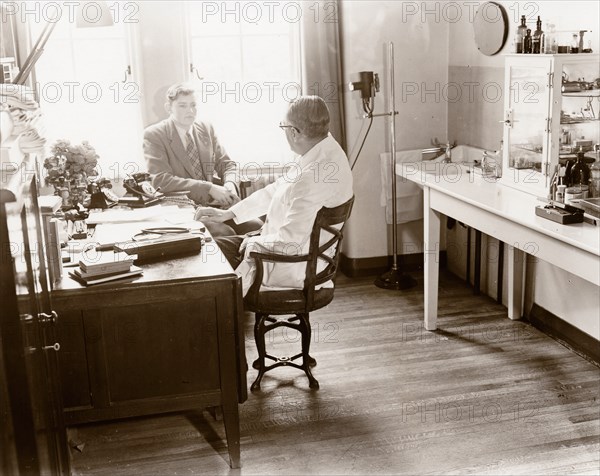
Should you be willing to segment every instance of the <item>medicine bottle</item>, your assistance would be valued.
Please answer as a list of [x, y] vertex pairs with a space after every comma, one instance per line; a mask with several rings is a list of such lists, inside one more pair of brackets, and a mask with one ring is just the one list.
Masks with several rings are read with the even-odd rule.
[[585, 158], [584, 153], [581, 146], [577, 154], [577, 159], [575, 163], [572, 167], [570, 173], [570, 185], [588, 185], [590, 177], [590, 170], [588, 166], [585, 162]]
[[523, 44], [526, 33], [527, 28], [526, 23], [526, 19], [525, 15], [521, 15], [521, 24], [517, 28], [515, 39], [515, 52], [521, 54], [519, 53], [524, 53], [523, 48]]

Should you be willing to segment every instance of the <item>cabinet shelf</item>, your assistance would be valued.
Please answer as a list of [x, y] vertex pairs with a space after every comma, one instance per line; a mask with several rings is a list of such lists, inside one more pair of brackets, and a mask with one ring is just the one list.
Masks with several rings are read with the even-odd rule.
[[594, 89], [592, 90], [585, 90], [577, 92], [563, 92], [562, 95], [564, 97], [576, 97], [580, 98], [593, 97], [600, 97], [600, 89]]
[[578, 124], [586, 123], [599, 122], [600, 118], [588, 119], [590, 118], [573, 118], [575, 119], [565, 120], [561, 120], [560, 123], [561, 125]]

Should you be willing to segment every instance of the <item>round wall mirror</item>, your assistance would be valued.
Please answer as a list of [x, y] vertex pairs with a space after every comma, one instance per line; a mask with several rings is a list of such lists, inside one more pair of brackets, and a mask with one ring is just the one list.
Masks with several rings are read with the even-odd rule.
[[475, 41], [478, 48], [482, 53], [489, 56], [497, 54], [502, 48], [506, 41], [508, 33], [508, 16], [503, 6], [493, 2], [486, 2], [480, 6], [475, 16], [473, 23]]

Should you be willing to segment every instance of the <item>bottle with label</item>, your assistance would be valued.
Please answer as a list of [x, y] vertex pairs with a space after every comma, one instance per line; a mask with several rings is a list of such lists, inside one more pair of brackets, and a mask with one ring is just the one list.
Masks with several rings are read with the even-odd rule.
[[532, 53], [539, 54], [543, 51], [544, 33], [542, 29], [542, 22], [540, 16], [538, 16], [536, 25], [536, 29], [533, 35], [532, 42]]
[[555, 29], [555, 24], [546, 23], [546, 30], [544, 34], [544, 41], [543, 52], [546, 54], [552, 54], [557, 53], [557, 43]]
[[575, 33], [573, 33], [571, 43], [570, 53], [575, 53], [573, 54], [579, 53], [579, 44], [578, 35]]
[[565, 199], [566, 185], [560, 184], [557, 187], [557, 189], [555, 197], [555, 201], [560, 203], [564, 203]]
[[527, 28], [526, 23], [526, 19], [525, 15], [521, 15], [521, 24], [517, 28], [515, 38], [515, 48], [516, 46], [515, 52], [521, 54], [519, 53], [524, 53], [523, 48], [523, 44], [526, 33]]
[[532, 42], [531, 29], [527, 29], [526, 32], [523, 43], [523, 53], [528, 54], [532, 53]]
[[573, 185], [588, 186], [589, 181], [590, 177], [590, 170], [588, 166], [585, 162], [585, 158], [584, 153], [581, 146], [577, 154], [577, 159], [575, 163], [572, 167], [570, 173], [570, 184]]

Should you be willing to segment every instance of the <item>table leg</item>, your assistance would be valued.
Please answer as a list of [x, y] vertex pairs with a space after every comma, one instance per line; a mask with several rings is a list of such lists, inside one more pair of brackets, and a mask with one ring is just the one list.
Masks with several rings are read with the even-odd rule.
[[240, 438], [239, 417], [237, 399], [234, 401], [230, 401], [224, 402], [222, 407], [224, 424], [231, 469], [240, 468]]
[[512, 246], [508, 246], [508, 274], [507, 279], [508, 283], [508, 317], [514, 320], [522, 318], [523, 307], [525, 262], [526, 253]]
[[426, 330], [435, 330], [437, 326], [438, 296], [439, 272], [439, 253], [440, 231], [440, 214], [430, 207], [430, 190], [427, 186], [424, 191], [424, 247], [423, 251], [424, 255], [424, 325]]

